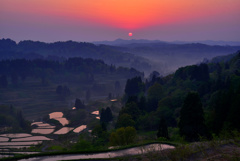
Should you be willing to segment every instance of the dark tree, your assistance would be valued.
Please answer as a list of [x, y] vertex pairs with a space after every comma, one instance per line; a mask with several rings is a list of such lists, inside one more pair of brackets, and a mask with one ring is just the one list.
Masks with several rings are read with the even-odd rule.
[[103, 131], [107, 131], [107, 127], [105, 122], [102, 122], [101, 125]]
[[179, 78], [183, 80], [190, 79], [190, 80], [203, 81], [207, 81], [209, 78], [209, 72], [208, 65], [203, 63], [198, 66], [199, 65], [193, 65], [179, 68], [175, 73], [174, 77], [178, 79]]
[[146, 100], [145, 96], [142, 96], [139, 101], [138, 104], [139, 109], [145, 111], [147, 110], [146, 101]]
[[144, 92], [145, 88], [144, 90], [144, 84], [141, 79], [141, 77], [135, 77], [131, 79], [128, 79], [126, 85], [125, 90], [125, 94], [126, 92], [127, 96], [132, 96], [137, 95], [142, 92]]
[[231, 88], [227, 91], [219, 93], [216, 99], [213, 102], [214, 106], [213, 120], [211, 128], [216, 134], [220, 133], [223, 130], [230, 131], [228, 130], [235, 129], [240, 130], [240, 126], [239, 123], [240, 119], [239, 115], [240, 109], [240, 87], [239, 85], [238, 89], [234, 89], [234, 90]]
[[137, 104], [138, 102], [138, 97], [136, 96], [132, 96], [128, 97], [128, 99], [126, 103], [127, 104], [133, 102]]
[[153, 71], [149, 76], [149, 80], [152, 80], [154, 82], [157, 76], [158, 78], [160, 76], [159, 72], [155, 71]]
[[231, 101], [232, 92], [231, 90], [229, 91], [221, 91], [217, 92], [215, 98], [213, 97], [211, 100], [211, 104], [209, 104], [213, 107], [213, 111], [212, 116], [211, 115], [212, 121], [210, 125], [207, 126], [210, 126], [211, 131], [215, 133], [215, 134], [219, 134], [223, 127], [225, 122], [226, 122], [227, 117], [230, 109], [231, 109], [232, 99]]
[[75, 105], [76, 109], [81, 109], [85, 108], [85, 106], [83, 102], [79, 99], [77, 98], [75, 102]]
[[106, 121], [107, 122], [112, 121], [113, 118], [111, 109], [108, 107], [107, 107], [105, 111]]
[[125, 127], [131, 126], [135, 126], [136, 123], [135, 122], [129, 114], [124, 113], [120, 115], [119, 116], [116, 124], [116, 128]]
[[148, 111], [152, 111], [157, 109], [158, 107], [158, 103], [162, 98], [163, 94], [162, 87], [159, 83], [156, 83], [148, 89]]
[[199, 70], [198, 68], [199, 72], [199, 75], [198, 80], [203, 81], [208, 81], [209, 79], [209, 69], [207, 64], [202, 63], [202, 64], [199, 65]]
[[100, 121], [103, 122], [107, 123], [111, 121], [112, 121], [113, 118], [111, 109], [108, 107], [107, 106], [106, 111], [103, 107], [100, 114]]
[[165, 119], [163, 118], [162, 117], [159, 124], [159, 128], [157, 133], [157, 137], [163, 137], [167, 139], [169, 139], [168, 130], [167, 124]]
[[180, 135], [185, 137], [186, 140], [191, 141], [195, 141], [199, 140], [199, 136], [207, 136], [207, 132], [206, 127], [204, 123], [204, 115], [202, 107], [202, 104], [199, 96], [198, 93], [192, 92], [190, 92], [185, 99], [182, 107], [180, 113], [180, 120], [179, 125], [180, 131]]
[[105, 110], [106, 109], [102, 108], [100, 114], [100, 120], [101, 122], [105, 122], [106, 118], [105, 114]]
[[127, 103], [125, 106], [125, 108], [124, 106], [120, 112], [120, 115], [125, 113], [130, 115], [135, 122], [138, 118], [140, 114], [140, 111], [136, 103], [134, 102], [130, 102], [132, 103]]
[[21, 110], [17, 110], [16, 115], [17, 115], [17, 119], [21, 128], [25, 129], [27, 126], [27, 125], [22, 115], [22, 111]]

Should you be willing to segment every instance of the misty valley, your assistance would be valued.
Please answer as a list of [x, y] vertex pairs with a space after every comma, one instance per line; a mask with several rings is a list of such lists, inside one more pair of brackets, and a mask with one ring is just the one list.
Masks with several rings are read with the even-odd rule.
[[[237, 150], [228, 154], [226, 158], [240, 157], [240, 123], [240, 46], [210, 45], [199, 43], [181, 43], [140, 40], [122, 40], [95, 42], [76, 42], [72, 41], [48, 43], [36, 41], [21, 41], [17, 43], [10, 39], [0, 39], [0, 159], [7, 160], [62, 160], [108, 158], [115, 160], [137, 160], [139, 156], [153, 160], [188, 160], [191, 156], [194, 160], [204, 153], [203, 159], [218, 153], [220, 148], [229, 148]], [[205, 149], [213, 148], [211, 155]]]

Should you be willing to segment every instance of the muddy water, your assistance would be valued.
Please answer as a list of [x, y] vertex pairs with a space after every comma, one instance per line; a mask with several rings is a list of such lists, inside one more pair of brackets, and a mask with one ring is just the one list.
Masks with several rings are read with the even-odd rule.
[[134, 155], [143, 154], [154, 151], [159, 151], [167, 149], [174, 149], [175, 147], [170, 145], [164, 144], [151, 144], [149, 145], [138, 147], [121, 150], [110, 152], [99, 153], [91, 154], [82, 154], [64, 155], [48, 156], [42, 157], [38, 157], [26, 159], [19, 160], [22, 161], [40, 161], [38, 160], [44, 161], [48, 161], [67, 160], [82, 159], [86, 159], [107, 158], [111, 158], [124, 156], [129, 155]]

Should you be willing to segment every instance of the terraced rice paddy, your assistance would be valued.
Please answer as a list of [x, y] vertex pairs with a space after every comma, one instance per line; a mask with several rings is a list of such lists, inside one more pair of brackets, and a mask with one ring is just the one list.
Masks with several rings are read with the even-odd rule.
[[[70, 132], [79, 133], [86, 129], [87, 129], [87, 125], [81, 125], [77, 127], [67, 127], [65, 126], [69, 124], [69, 122], [64, 116], [62, 112], [54, 112], [49, 114], [49, 118], [57, 120], [61, 123], [62, 127], [61, 129], [56, 130], [56, 126], [52, 125], [48, 123], [40, 122], [35, 122], [31, 123], [32, 129], [32, 134], [24, 133], [18, 133], [12, 134], [14, 133], [8, 134], [1, 134], [0, 137], [0, 151], [5, 152], [3, 151], [7, 151], [10, 149], [18, 149], [27, 148], [40, 144], [44, 141], [49, 141], [54, 139], [47, 137], [49, 134], [60, 135], [66, 134]], [[90, 114], [97, 115], [97, 119], [99, 116], [99, 111], [94, 111]], [[89, 133], [93, 130], [88, 130]], [[38, 135], [40, 136], [36, 136], [36, 134]], [[47, 136], [43, 136], [43, 135], [47, 135]]]
[[41, 141], [51, 140], [53, 140], [45, 136], [32, 136], [31, 134], [23, 133], [17, 133], [15, 134], [4, 134], [0, 135], [0, 148], [1, 150], [15, 148], [19, 149], [22, 148], [27, 148], [33, 145], [41, 144], [43, 142]]

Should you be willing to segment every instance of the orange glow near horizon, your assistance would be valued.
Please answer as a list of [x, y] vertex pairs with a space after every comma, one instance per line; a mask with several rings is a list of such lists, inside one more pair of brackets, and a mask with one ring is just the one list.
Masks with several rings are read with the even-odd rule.
[[141, 29], [150, 26], [173, 23], [180, 23], [184, 21], [191, 21], [195, 19], [204, 19], [210, 15], [212, 16], [234, 11], [233, 8], [239, 7], [240, 3], [239, 0], [231, 0], [226, 4], [225, 0], [204, 0], [200, 1], [186, 0], [148, 0], [109, 0], [53, 0], [23, 0], [25, 1], [8, 0], [8, 4], [3, 7], [10, 9], [13, 12], [20, 12], [30, 14], [50, 16], [57, 17], [63, 19], [77, 21], [107, 25], [128, 30], [133, 29]]

